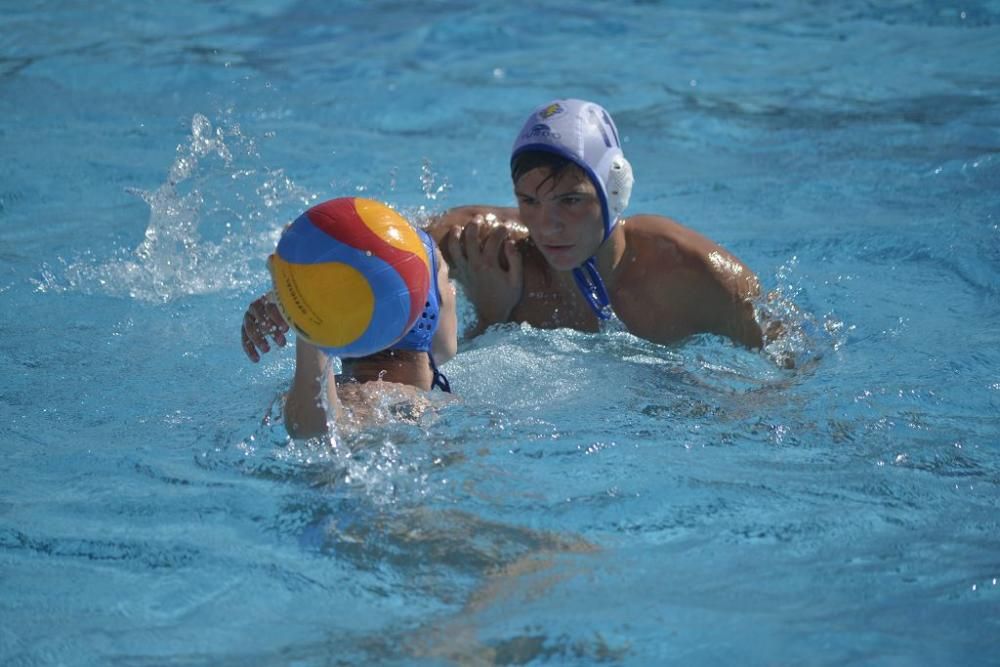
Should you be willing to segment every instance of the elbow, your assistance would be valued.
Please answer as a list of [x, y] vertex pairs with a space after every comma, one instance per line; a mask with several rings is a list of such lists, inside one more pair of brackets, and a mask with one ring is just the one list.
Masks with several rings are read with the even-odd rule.
[[289, 436], [294, 439], [311, 439], [326, 436], [329, 431], [325, 426], [321, 429], [302, 425], [296, 422], [292, 422], [286, 421], [286, 430]]
[[326, 412], [321, 405], [302, 405], [295, 395], [291, 393], [286, 397], [284, 411], [284, 426], [289, 436], [295, 439], [306, 439], [326, 436], [329, 432], [329, 425]]

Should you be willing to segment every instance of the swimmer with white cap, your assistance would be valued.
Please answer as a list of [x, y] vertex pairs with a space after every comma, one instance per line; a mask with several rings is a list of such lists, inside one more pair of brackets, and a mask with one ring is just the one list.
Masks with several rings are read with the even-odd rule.
[[755, 317], [753, 301], [760, 292], [757, 276], [735, 256], [707, 238], [667, 217], [645, 214], [623, 217], [633, 186], [632, 168], [622, 152], [620, 135], [608, 111], [593, 102], [561, 98], [533, 110], [514, 141], [510, 167], [518, 207], [466, 206], [450, 210], [432, 221], [429, 229], [476, 310], [478, 322], [471, 336], [498, 322], [525, 322], [541, 328], [567, 327], [596, 332], [600, 321], [614, 314], [635, 335], [665, 345], [702, 332], [720, 335], [751, 348], [761, 348], [765, 338]]

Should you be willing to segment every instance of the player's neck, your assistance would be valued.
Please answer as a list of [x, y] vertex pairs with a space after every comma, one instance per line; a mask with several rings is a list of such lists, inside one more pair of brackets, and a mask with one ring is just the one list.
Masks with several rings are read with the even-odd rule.
[[622, 219], [613, 229], [610, 235], [599, 248], [596, 254], [596, 266], [608, 290], [614, 287], [616, 270], [620, 264], [625, 253], [626, 247], [625, 226], [626, 222]]

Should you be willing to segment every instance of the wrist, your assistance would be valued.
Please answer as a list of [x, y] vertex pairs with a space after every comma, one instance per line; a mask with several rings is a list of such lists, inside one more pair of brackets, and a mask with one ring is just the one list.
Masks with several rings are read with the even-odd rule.
[[499, 310], [484, 311], [477, 309], [477, 316], [478, 324], [477, 329], [481, 332], [490, 326], [497, 324], [508, 322], [513, 309], [513, 305], [510, 308]]

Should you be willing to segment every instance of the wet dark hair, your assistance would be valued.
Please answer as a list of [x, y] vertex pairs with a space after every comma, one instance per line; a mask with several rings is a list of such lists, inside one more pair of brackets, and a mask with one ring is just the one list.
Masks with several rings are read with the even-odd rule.
[[530, 150], [519, 153], [511, 162], [511, 177], [514, 184], [527, 172], [539, 167], [543, 167], [549, 169], [549, 174], [540, 186], [550, 181], [557, 181], [567, 169], [577, 166], [574, 162], [560, 155], [548, 151], [536, 150]]

